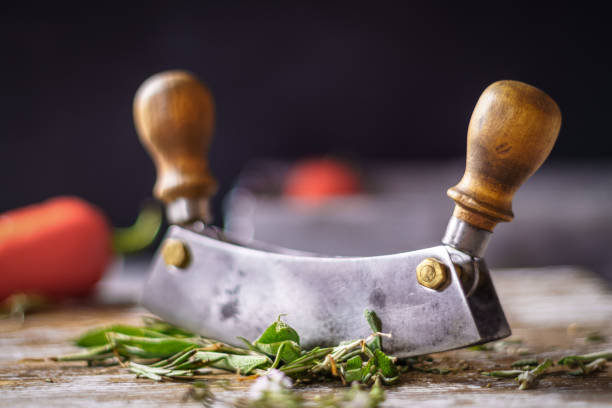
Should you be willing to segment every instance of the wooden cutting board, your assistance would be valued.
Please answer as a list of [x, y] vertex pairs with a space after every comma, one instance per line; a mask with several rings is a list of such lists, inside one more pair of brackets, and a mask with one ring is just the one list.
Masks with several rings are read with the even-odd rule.
[[[612, 363], [608, 364], [607, 371], [581, 378], [571, 377], [560, 372], [543, 378], [535, 390], [519, 391], [512, 380], [498, 380], [478, 374], [483, 370], [508, 367], [513, 360], [529, 357], [558, 359], [561, 355], [612, 350], [612, 292], [593, 274], [576, 268], [554, 267], [547, 268], [493, 271], [493, 278], [513, 330], [512, 338], [523, 342], [499, 351], [480, 351], [462, 350], [436, 354], [435, 358], [441, 367], [455, 367], [465, 361], [470, 369], [445, 375], [414, 372], [403, 374], [398, 385], [388, 387], [385, 407], [426, 406], [430, 407], [465, 406], [575, 407], [574, 406], [612, 407]], [[45, 406], [51, 407], [84, 406], [118, 407], [123, 406], [202, 406], [197, 402], [185, 398], [190, 385], [182, 383], [160, 383], [138, 378], [121, 367], [88, 367], [83, 363], [29, 362], [25, 359], [51, 356], [76, 351], [69, 341], [88, 328], [115, 323], [138, 324], [146, 311], [134, 305], [109, 305], [101, 302], [97, 304], [65, 306], [27, 316], [24, 323], [14, 320], [0, 320], [0, 407]], [[233, 375], [221, 373], [209, 376], [211, 387], [217, 398], [216, 406], [225, 406], [238, 396], [245, 396], [251, 381], [242, 381]], [[128, 282], [120, 276], [103, 283], [103, 299], [113, 298], [112, 292], [122, 291], [133, 294], [140, 283], [139, 279]], [[321, 394], [341, 392], [345, 389], [334, 383], [298, 388], [307, 399]], [[586, 341], [587, 334], [596, 330], [607, 339], [602, 342]]]

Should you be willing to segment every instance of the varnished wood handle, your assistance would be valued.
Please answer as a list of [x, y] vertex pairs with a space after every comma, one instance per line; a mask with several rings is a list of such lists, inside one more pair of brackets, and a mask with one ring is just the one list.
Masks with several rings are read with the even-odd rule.
[[522, 82], [506, 80], [493, 83], [483, 92], [476, 105], [469, 124], [468, 133], [466, 170], [459, 184], [449, 189], [447, 194], [454, 200], [456, 204], [453, 216], [477, 228], [492, 231], [498, 222], [513, 220], [512, 201], [515, 192], [543, 163], [554, 146], [561, 124], [561, 113], [556, 103], [543, 91]]
[[193, 200], [206, 199], [216, 191], [216, 181], [209, 172], [207, 157], [214, 124], [214, 103], [210, 91], [196, 78], [186, 71], [167, 71], [152, 76], [143, 83], [136, 93], [133, 106], [134, 120], [141, 141], [152, 157], [157, 169], [157, 179], [154, 189], [154, 196], [168, 204], [180, 199]]

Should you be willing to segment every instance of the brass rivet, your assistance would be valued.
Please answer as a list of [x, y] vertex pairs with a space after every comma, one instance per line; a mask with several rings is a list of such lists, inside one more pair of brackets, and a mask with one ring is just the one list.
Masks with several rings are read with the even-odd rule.
[[162, 249], [162, 255], [164, 260], [167, 265], [182, 268], [187, 264], [189, 257], [188, 250], [185, 243], [179, 240], [170, 238], [164, 241]]
[[442, 286], [446, 282], [448, 273], [446, 265], [434, 258], [426, 258], [417, 266], [416, 271], [417, 279], [420, 284], [431, 289], [436, 289]]

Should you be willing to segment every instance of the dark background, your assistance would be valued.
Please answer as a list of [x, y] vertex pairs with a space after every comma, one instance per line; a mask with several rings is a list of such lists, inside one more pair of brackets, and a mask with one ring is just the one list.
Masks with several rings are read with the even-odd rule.
[[477, 97], [489, 83], [503, 78], [525, 81], [547, 91], [559, 103], [565, 120], [551, 159], [607, 159], [610, 155], [609, 122], [612, 84], [608, 12], [591, 8], [587, 12], [560, 6], [522, 7], [505, 2], [485, 7], [456, 4], [335, 3], [315, 6], [280, 3], [199, 2], [191, 4], [126, 2], [118, 6], [84, 7], [26, 4], [4, 7], [0, 15], [0, 34], [2, 82], [0, 96], [0, 212], [64, 193], [81, 196], [105, 209], [114, 224], [130, 224], [144, 198], [149, 197], [154, 180], [154, 167], [138, 142], [132, 123], [131, 105], [134, 92], [144, 79], [161, 70], [179, 68], [191, 70], [207, 83], [217, 100], [216, 138], [212, 144], [211, 166], [221, 185], [215, 208], [246, 161], [259, 157], [292, 158], [330, 153], [368, 160], [444, 159], [464, 156], [466, 127]]

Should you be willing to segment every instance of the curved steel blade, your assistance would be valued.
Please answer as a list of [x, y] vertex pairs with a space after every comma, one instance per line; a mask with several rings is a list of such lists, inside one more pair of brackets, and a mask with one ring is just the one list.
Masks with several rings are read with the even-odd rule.
[[[383, 322], [383, 332], [392, 333], [392, 339], [384, 339], [385, 350], [398, 356], [418, 355], [461, 347], [507, 336], [510, 331], [484, 264], [478, 264], [478, 276], [467, 298], [452, 261], [463, 263], [469, 258], [460, 252], [444, 246], [391, 255], [371, 257], [328, 257], [295, 255], [267, 252], [220, 241], [173, 225], [168, 231], [167, 238], [179, 239], [187, 244], [191, 258], [189, 265], [182, 269], [166, 265], [159, 253], [155, 258], [150, 276], [145, 286], [142, 301], [145, 307], [168, 321], [206, 336], [239, 346], [238, 335], [254, 341], [279, 314], [286, 314], [285, 320], [299, 332], [302, 346], [333, 345], [341, 341], [366, 337], [372, 333], [363, 316], [365, 308], [374, 310]], [[417, 283], [415, 268], [426, 257], [434, 257], [446, 264], [451, 271], [449, 283], [439, 291], [426, 288]], [[461, 269], [470, 268], [469, 261]]]

